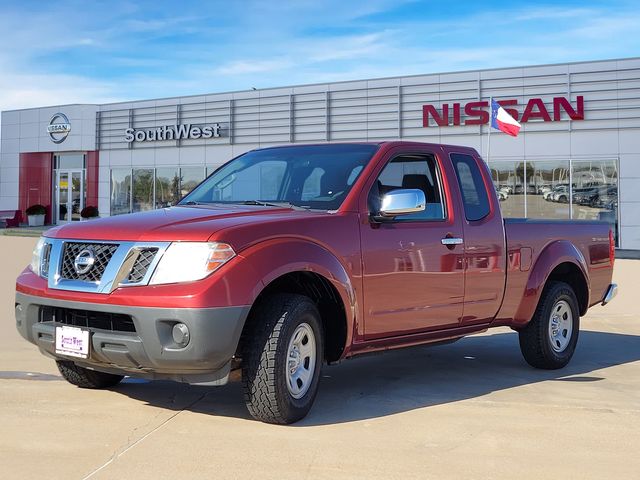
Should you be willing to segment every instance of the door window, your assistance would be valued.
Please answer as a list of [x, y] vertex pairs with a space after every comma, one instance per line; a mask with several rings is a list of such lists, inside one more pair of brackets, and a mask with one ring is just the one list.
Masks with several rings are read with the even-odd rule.
[[62, 222], [67, 221], [70, 217], [70, 212], [68, 211], [69, 195], [69, 176], [68, 172], [59, 172], [58, 189], [58, 221]]
[[81, 221], [81, 212], [84, 207], [83, 202], [84, 199], [83, 172], [77, 171], [79, 172], [71, 172], [71, 180], [70, 184], [71, 198], [70, 219], [73, 221]]
[[470, 221], [477, 221], [487, 216], [490, 211], [489, 201], [486, 189], [481, 173], [475, 160], [472, 156], [464, 154], [452, 153], [450, 156], [456, 171], [458, 183], [462, 194], [463, 201], [466, 219]]
[[372, 187], [369, 197], [369, 205], [370, 213], [378, 213], [380, 208], [382, 197], [390, 191], [400, 189], [418, 189], [424, 192], [426, 200], [426, 207], [424, 211], [397, 217], [394, 221], [425, 221], [442, 220], [446, 218], [441, 185], [441, 180], [434, 156], [415, 156], [404, 155], [392, 159], [385, 167]]

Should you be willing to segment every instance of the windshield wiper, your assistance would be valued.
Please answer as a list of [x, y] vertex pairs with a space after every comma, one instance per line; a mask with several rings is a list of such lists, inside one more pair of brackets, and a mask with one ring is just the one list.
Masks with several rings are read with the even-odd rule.
[[294, 205], [289, 202], [284, 201], [282, 202], [268, 202], [257, 200], [245, 200], [247, 201], [237, 202], [244, 205], [253, 205], [270, 206], [288, 208], [296, 210], [306, 210], [306, 208], [300, 206]]

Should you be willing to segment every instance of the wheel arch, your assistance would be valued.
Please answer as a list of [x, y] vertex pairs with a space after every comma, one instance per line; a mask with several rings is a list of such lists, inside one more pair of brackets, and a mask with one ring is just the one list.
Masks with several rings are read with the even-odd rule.
[[[261, 280], [256, 283], [252, 293], [252, 306], [243, 330], [238, 350], [242, 349], [242, 342], [246, 332], [252, 328], [253, 322], [258, 321], [254, 316], [257, 306], [271, 295], [282, 293], [302, 294], [312, 299], [318, 308], [324, 328], [325, 358], [328, 362], [335, 362], [343, 358], [348, 353], [353, 337], [357, 307], [356, 296], [350, 277], [345, 268], [335, 255], [319, 245], [306, 241], [289, 240], [269, 242], [269, 245], [262, 245], [254, 251], [242, 252], [242, 256], [249, 260]], [[286, 263], [281, 262], [283, 258], [287, 259]]]
[[539, 302], [545, 287], [551, 281], [556, 280], [565, 282], [573, 288], [579, 303], [580, 315], [584, 315], [588, 309], [590, 293], [587, 271], [587, 266], [584, 257], [578, 248], [570, 242], [565, 240], [560, 240], [548, 244], [538, 256], [529, 276], [522, 299], [513, 320], [513, 327], [523, 327], [529, 322]]

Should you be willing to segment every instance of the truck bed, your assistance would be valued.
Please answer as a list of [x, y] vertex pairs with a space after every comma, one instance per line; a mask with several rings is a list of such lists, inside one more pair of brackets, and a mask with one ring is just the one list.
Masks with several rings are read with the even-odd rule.
[[[518, 311], [525, 311], [525, 307], [539, 292], [532, 291], [537, 284], [544, 285], [547, 275], [553, 275], [554, 270], [564, 262], [573, 261], [578, 258], [590, 284], [586, 286], [584, 309], [601, 302], [606, 293], [611, 278], [613, 266], [610, 249], [611, 226], [607, 223], [600, 221], [509, 218], [504, 220], [507, 255], [507, 273], [506, 286], [503, 304], [496, 319], [496, 324], [507, 323], [505, 319], [513, 319], [510, 323], [516, 326], [521, 322], [526, 323], [527, 319], [520, 317]], [[570, 275], [571, 271], [563, 271], [563, 276]]]

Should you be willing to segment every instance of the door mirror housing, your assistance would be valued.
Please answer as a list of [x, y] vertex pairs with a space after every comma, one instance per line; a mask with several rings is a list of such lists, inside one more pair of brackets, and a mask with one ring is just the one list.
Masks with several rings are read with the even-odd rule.
[[419, 212], [424, 211], [426, 207], [426, 200], [424, 192], [419, 189], [397, 189], [389, 192], [382, 197], [380, 211], [374, 218], [378, 220], [385, 219], [392, 219], [397, 216], [406, 215]]

